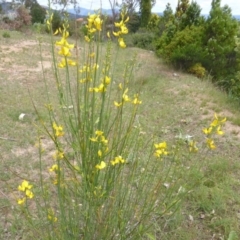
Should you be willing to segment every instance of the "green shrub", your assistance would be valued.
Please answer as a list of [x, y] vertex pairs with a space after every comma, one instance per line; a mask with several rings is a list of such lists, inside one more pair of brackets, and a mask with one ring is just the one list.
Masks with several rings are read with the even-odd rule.
[[203, 78], [204, 77], [206, 73], [206, 69], [203, 67], [201, 63], [196, 63], [196, 64], [189, 68], [188, 71], [188, 72], [193, 74], [200, 78]]
[[148, 50], [155, 50], [154, 42], [155, 38], [155, 34], [151, 32], [143, 30], [141, 31], [143, 32], [138, 32], [133, 35], [132, 36], [132, 41], [134, 46], [140, 48]]
[[148, 23], [147, 28], [148, 29], [151, 31], [155, 31], [154, 32], [156, 31], [158, 26], [159, 26], [160, 21], [160, 17], [156, 14], [152, 14]]
[[2, 35], [3, 38], [10, 38], [10, 34], [8, 32], [4, 32]]
[[236, 46], [235, 36], [237, 36], [238, 27], [237, 25], [237, 21], [232, 17], [231, 10], [228, 6], [220, 7], [221, 1], [219, 0], [213, 0], [212, 3], [212, 8], [208, 20], [207, 20], [204, 33], [206, 49], [208, 50], [208, 59], [211, 64], [207, 67], [209, 71], [213, 77], [214, 81], [218, 84], [219, 80], [225, 78], [230, 79], [229, 76], [234, 74], [237, 69], [236, 54], [234, 50]]
[[133, 13], [130, 17], [128, 23], [127, 21], [127, 25], [129, 32], [134, 33], [136, 33], [140, 27], [141, 23], [140, 22], [140, 17], [137, 13]]
[[158, 54], [162, 56], [167, 62], [172, 63], [175, 67], [182, 68], [186, 70], [193, 66], [194, 64], [198, 63], [202, 63], [202, 64], [206, 62], [206, 52], [202, 45], [202, 41], [203, 27], [194, 26], [188, 27], [181, 31], [178, 31], [172, 39], [170, 43], [166, 44], [168, 39], [169, 39], [165, 33], [158, 42], [158, 47], [160, 47]]
[[44, 23], [45, 18], [46, 14], [46, 10], [38, 4], [33, 4], [30, 10], [30, 13], [32, 17], [32, 21], [33, 25], [35, 23]]
[[35, 22], [32, 26], [33, 31], [39, 33], [43, 34], [44, 33], [46, 32], [46, 25], [44, 24], [39, 23]]

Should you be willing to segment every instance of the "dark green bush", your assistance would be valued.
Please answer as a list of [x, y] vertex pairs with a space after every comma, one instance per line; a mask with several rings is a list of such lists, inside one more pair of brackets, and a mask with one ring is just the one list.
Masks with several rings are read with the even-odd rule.
[[132, 35], [132, 40], [133, 46], [144, 49], [149, 50], [155, 50], [155, 46], [154, 44], [155, 38], [155, 34], [151, 32], [147, 31], [141, 31], [143, 32], [138, 32]]
[[234, 50], [236, 46], [236, 42], [235, 38], [238, 30], [237, 21], [232, 17], [231, 10], [228, 6], [221, 7], [221, 0], [213, 0], [212, 3], [212, 8], [209, 17], [206, 22], [205, 27], [204, 38], [204, 43], [208, 52], [208, 58], [211, 63], [208, 67], [215, 82], [222, 81], [223, 78], [227, 79], [237, 71], [237, 67], [236, 54]]
[[129, 30], [130, 33], [136, 33], [139, 29], [141, 24], [140, 19], [140, 18], [139, 14], [135, 13], [132, 13], [130, 17], [128, 23], [127, 21], [127, 26]]
[[31, 6], [30, 13], [32, 17], [32, 21], [33, 25], [35, 23], [44, 23], [45, 18], [46, 14], [46, 10], [38, 4], [36, 4], [38, 3], [34, 4]]
[[199, 26], [191, 26], [193, 27], [188, 27], [181, 31], [177, 32], [168, 44], [169, 39], [166, 33], [158, 40], [157, 44], [158, 52], [157, 50], [158, 55], [162, 56], [166, 61], [172, 64], [176, 67], [185, 69], [186, 70], [192, 66], [197, 63], [202, 63], [204, 67], [207, 63], [206, 58], [206, 51], [202, 45], [203, 31], [203, 27]]

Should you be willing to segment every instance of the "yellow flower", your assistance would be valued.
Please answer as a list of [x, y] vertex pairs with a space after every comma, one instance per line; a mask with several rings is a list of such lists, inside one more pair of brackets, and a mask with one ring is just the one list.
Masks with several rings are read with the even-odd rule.
[[155, 148], [160, 149], [166, 149], [167, 147], [167, 146], [166, 142], [160, 142], [162, 143], [154, 144]]
[[104, 84], [100, 84], [98, 88], [98, 92], [105, 92], [106, 90], [106, 88]]
[[55, 44], [56, 46], [65, 47], [69, 49], [73, 49], [74, 48], [74, 44], [69, 44], [66, 39], [67, 38], [62, 37], [62, 39], [61, 40], [56, 42]]
[[110, 38], [110, 32], [108, 31], [107, 33], [107, 37]]
[[117, 107], [120, 107], [122, 104], [122, 102], [118, 103], [119, 102], [114, 101], [114, 105]]
[[128, 28], [127, 28], [125, 23], [129, 20], [129, 16], [124, 22], [125, 14], [123, 11], [121, 14], [121, 21], [119, 22], [115, 22], [115, 27], [119, 28], [119, 31], [115, 32], [113, 30], [113, 35], [116, 37], [118, 37], [118, 42], [120, 47], [122, 48], [126, 48], [126, 45], [122, 37], [121, 36], [128, 33]]
[[63, 159], [64, 157], [64, 153], [61, 149], [60, 152], [58, 149], [55, 154], [53, 156], [54, 159]]
[[93, 68], [92, 66], [93, 70], [97, 70], [99, 67], [99, 65], [95, 63], [94, 62]]
[[99, 130], [96, 130], [95, 133], [97, 136], [102, 136], [104, 132]]
[[33, 192], [30, 189], [32, 188], [32, 184], [31, 186], [28, 181], [24, 180], [23, 180], [22, 184], [18, 186], [18, 190], [24, 192], [25, 192], [25, 197], [21, 199], [18, 199], [17, 203], [18, 201], [18, 204], [22, 205], [20, 204], [23, 204], [26, 200], [26, 198], [28, 198], [32, 199], [34, 196]]
[[98, 142], [99, 140], [99, 136], [101, 138], [100, 141], [101, 143], [102, 141], [105, 145], [109, 142], [108, 141], [104, 136], [104, 132], [99, 130], [96, 130], [95, 133], [96, 136], [92, 138], [89, 139], [93, 142]]
[[120, 23], [116, 22], [114, 23], [115, 27], [119, 27], [119, 28], [123, 26], [124, 22], [123, 24], [123, 21], [118, 22]]
[[56, 164], [52, 165], [52, 167], [48, 170], [51, 172], [55, 172], [56, 173], [59, 169], [58, 165]]
[[88, 30], [90, 34], [94, 33], [98, 30], [95, 28], [91, 28]]
[[63, 58], [62, 57], [61, 62], [58, 63], [58, 67], [63, 68], [67, 66], [65, 65], [76, 66], [77, 63], [74, 61], [69, 59], [65, 59]]
[[119, 155], [120, 156], [115, 157], [115, 159], [110, 161], [113, 166], [119, 163], [125, 163], [126, 162], [125, 159], [121, 158], [123, 157]]
[[214, 115], [215, 120], [214, 118], [214, 120], [211, 124], [211, 126], [215, 127], [221, 125], [225, 123], [227, 119], [226, 118], [220, 119], [218, 117], [216, 113]]
[[27, 190], [30, 190], [32, 188], [32, 184], [31, 186], [28, 181], [24, 180], [23, 180], [22, 184], [18, 186], [18, 190], [24, 192]]
[[101, 161], [101, 163], [96, 165], [95, 167], [100, 170], [105, 168], [106, 167], [106, 163], [103, 161]]
[[57, 221], [57, 217], [56, 217], [53, 209], [49, 209], [48, 212], [48, 217], [47, 215], [48, 220], [53, 221], [51, 222], [56, 222]]
[[168, 155], [168, 152], [166, 151], [167, 147], [167, 143], [165, 142], [160, 142], [162, 143], [154, 144], [154, 145], [156, 149], [154, 155], [154, 156], [159, 157], [161, 157], [163, 155]]
[[98, 140], [95, 136], [94, 138], [90, 138], [91, 141], [93, 142], [97, 142]]
[[28, 198], [32, 199], [34, 196], [34, 194], [32, 193], [33, 192], [27, 189], [25, 193]]
[[111, 81], [111, 78], [107, 76], [105, 76], [104, 80], [104, 84], [109, 85]]
[[213, 140], [209, 138], [208, 137], [206, 141], [207, 145], [208, 148], [213, 150], [217, 148], [216, 147]]
[[91, 40], [88, 36], [83, 37], [85, 38], [85, 41], [89, 43]]
[[103, 136], [101, 136], [101, 142], [105, 144], [105, 146], [108, 142], [108, 140]]
[[134, 96], [134, 100], [131, 102], [136, 105], [138, 104], [141, 104], [143, 102], [139, 100], [138, 95], [139, 94], [135, 94]]
[[221, 126], [218, 126], [216, 130], [216, 133], [219, 135], [223, 135], [225, 133], [221, 130]]
[[24, 203], [25, 203], [26, 199], [26, 197], [25, 197], [21, 199], [16, 200], [18, 201], [16, 202], [20, 205]]
[[124, 25], [122, 26], [121, 27], [121, 33], [123, 34], [127, 34], [128, 32], [128, 28]]
[[64, 135], [63, 128], [61, 125], [57, 126], [57, 125], [54, 121], [53, 126], [54, 131], [55, 129], [55, 135], [56, 137], [60, 137]]
[[124, 92], [122, 96], [122, 98], [124, 102], [128, 102], [131, 101], [127, 94], [128, 90], [128, 87]]
[[102, 155], [102, 151], [100, 150], [98, 150], [98, 155], [101, 159]]
[[97, 30], [99, 31], [103, 30], [101, 29], [102, 23], [102, 21], [99, 16], [97, 16], [94, 21], [94, 24]]
[[71, 55], [69, 48], [65, 47], [61, 47], [60, 52], [59, 50], [58, 54], [66, 57], [72, 56]]
[[129, 15], [124, 22], [125, 23], [129, 21]]
[[116, 32], [113, 31], [113, 35], [117, 37], [119, 37], [121, 33], [120, 31]]
[[126, 48], [126, 45], [123, 39], [124, 38], [120, 38], [118, 39], [119, 45], [121, 48]]
[[206, 135], [209, 135], [212, 131], [212, 127], [208, 127], [210, 128], [204, 128], [203, 131]]
[[196, 146], [196, 142], [194, 141], [190, 141], [189, 144], [189, 151], [192, 152], [198, 152], [198, 148]]
[[57, 35], [59, 32], [58, 28], [53, 34], [53, 35]]

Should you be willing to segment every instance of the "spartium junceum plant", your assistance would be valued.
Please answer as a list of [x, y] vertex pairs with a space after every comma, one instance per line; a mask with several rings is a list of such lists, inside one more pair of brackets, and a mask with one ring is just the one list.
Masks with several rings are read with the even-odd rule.
[[[183, 156], [190, 158], [199, 151], [195, 141], [190, 141], [180, 145], [187, 154], [179, 154], [179, 147], [172, 147], [165, 141], [145, 134], [135, 115], [142, 103], [140, 94], [129, 87], [129, 83], [133, 80], [133, 69], [136, 58], [124, 61], [125, 66], [119, 77], [115, 72], [118, 68], [119, 61], [117, 61], [119, 51], [127, 51], [123, 36], [129, 32], [126, 26], [129, 18], [122, 12], [119, 21], [115, 23], [115, 31], [111, 33], [106, 33], [108, 40], [103, 44], [103, 21], [99, 14], [88, 15], [85, 36], [73, 45], [69, 36], [67, 19], [61, 28], [51, 34], [52, 42], [53, 70], [59, 103], [54, 105], [54, 96], [47, 94], [44, 104], [48, 113], [48, 120], [41, 118], [41, 113], [36, 109], [39, 119], [39, 149], [40, 183], [25, 180], [17, 187], [21, 194], [18, 200], [19, 205], [32, 225], [31, 229], [39, 237], [43, 239], [84, 239], [88, 240], [129, 239], [143, 239], [147, 236], [154, 236], [155, 232], [154, 225], [161, 225], [168, 216], [172, 216], [179, 205], [181, 200], [194, 186], [173, 176], [184, 168], [184, 164], [179, 165], [179, 158]], [[206, 144], [210, 149], [214, 149], [214, 140], [210, 135], [217, 131], [220, 135], [222, 122], [215, 115], [215, 121], [209, 129], [204, 129], [204, 133], [208, 136]], [[49, 160], [49, 150], [43, 150], [42, 137], [44, 133], [54, 146], [53, 155]], [[51, 32], [52, 20], [51, 14], [46, 23]], [[60, 36], [60, 40], [54, 42], [54, 34]], [[47, 88], [48, 84], [46, 79], [46, 93], [54, 91]], [[111, 38], [117, 38], [117, 46], [113, 43]], [[79, 44], [85, 47], [79, 51]]]

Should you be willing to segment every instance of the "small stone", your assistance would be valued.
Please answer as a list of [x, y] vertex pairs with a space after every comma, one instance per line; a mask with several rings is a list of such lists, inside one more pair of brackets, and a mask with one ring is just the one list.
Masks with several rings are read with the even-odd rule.
[[24, 118], [26, 114], [25, 113], [21, 113], [19, 116], [19, 120], [22, 121], [23, 121]]

